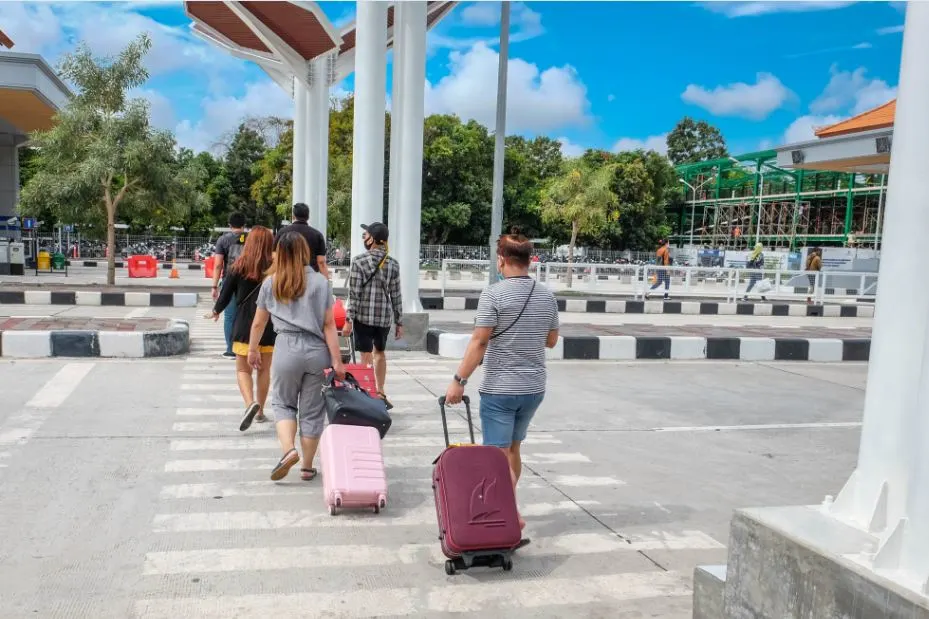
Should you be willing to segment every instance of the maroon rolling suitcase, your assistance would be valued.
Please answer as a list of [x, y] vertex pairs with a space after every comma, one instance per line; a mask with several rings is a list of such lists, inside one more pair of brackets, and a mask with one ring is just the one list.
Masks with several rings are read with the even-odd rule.
[[446, 448], [434, 462], [433, 485], [441, 545], [444, 553], [448, 558], [445, 564], [446, 574], [453, 575], [458, 571], [476, 566], [501, 567], [507, 571], [512, 569], [511, 554], [522, 545], [515, 494], [508, 461], [502, 450], [495, 447], [475, 445], [469, 398], [464, 399], [471, 444], [450, 444], [447, 423], [444, 397], [439, 399]]

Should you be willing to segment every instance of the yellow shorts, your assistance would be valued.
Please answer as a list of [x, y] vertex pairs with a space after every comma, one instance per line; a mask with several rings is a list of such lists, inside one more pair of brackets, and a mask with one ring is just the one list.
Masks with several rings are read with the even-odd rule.
[[[233, 353], [238, 356], [248, 356], [248, 351], [249, 346], [247, 343], [237, 342], [233, 342]], [[259, 352], [263, 354], [272, 353], [274, 349], [273, 345], [271, 346], [259, 346]]]

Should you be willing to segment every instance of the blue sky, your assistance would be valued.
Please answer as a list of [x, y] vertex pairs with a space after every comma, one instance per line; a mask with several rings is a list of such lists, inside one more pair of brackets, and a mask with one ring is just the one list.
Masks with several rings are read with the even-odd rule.
[[[576, 154], [586, 147], [617, 149], [643, 146], [662, 149], [664, 135], [685, 113], [719, 126], [735, 154], [808, 138], [814, 128], [883, 103], [895, 96], [902, 37], [904, 3], [864, 2], [778, 2], [536, 2], [512, 4], [508, 132], [562, 138], [566, 154]], [[148, 62], [153, 78], [137, 93], [151, 101], [154, 123], [175, 131], [181, 144], [198, 149], [216, 148], [245, 115], [292, 115], [290, 99], [255, 66], [230, 57], [191, 36], [180, 2], [60, 3], [1, 2], [0, 26], [16, 43], [14, 51], [42, 53], [52, 62], [83, 39], [100, 55], [115, 53], [139, 31], [151, 32], [155, 44]], [[463, 3], [430, 33], [425, 110], [476, 119], [492, 128], [496, 81], [499, 3]], [[331, 20], [341, 25], [354, 19], [354, 3], [325, 2], [320, 4]], [[351, 79], [333, 88], [339, 93], [352, 90]]]

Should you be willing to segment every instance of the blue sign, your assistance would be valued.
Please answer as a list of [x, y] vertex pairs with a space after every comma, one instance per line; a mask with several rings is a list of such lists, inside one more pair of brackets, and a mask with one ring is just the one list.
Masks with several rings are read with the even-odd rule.
[[67, 224], [63, 226], [63, 231], [67, 233], [71, 233], [74, 229], [74, 225], [72, 224]]
[[22, 218], [22, 230], [31, 230], [35, 229], [36, 225], [36, 218]]

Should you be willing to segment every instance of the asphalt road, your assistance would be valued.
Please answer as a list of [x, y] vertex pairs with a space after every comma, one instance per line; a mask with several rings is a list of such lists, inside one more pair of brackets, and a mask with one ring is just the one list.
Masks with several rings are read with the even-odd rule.
[[[282, 484], [267, 478], [280, 453], [268, 425], [237, 432], [240, 408], [230, 362], [220, 359], [221, 328], [196, 317], [202, 310], [184, 310], [194, 329], [194, 349], [189, 358], [153, 360], [0, 360], [0, 489], [0, 617], [16, 617], [468, 617], [689, 618], [692, 567], [725, 561], [728, 523], [734, 507], [817, 503], [840, 489], [855, 463], [866, 373], [865, 364], [666, 362], [552, 362], [548, 395], [531, 430], [519, 498], [533, 543], [516, 558], [514, 571], [476, 570], [450, 578], [443, 572], [428, 476], [443, 443], [434, 397], [443, 391], [456, 364], [417, 354], [400, 355], [390, 372], [389, 391], [397, 405], [394, 425], [384, 444], [390, 483], [389, 507], [381, 513], [326, 514], [319, 480], [301, 483], [296, 468]], [[465, 437], [464, 421], [456, 415], [451, 424], [456, 437]]]

